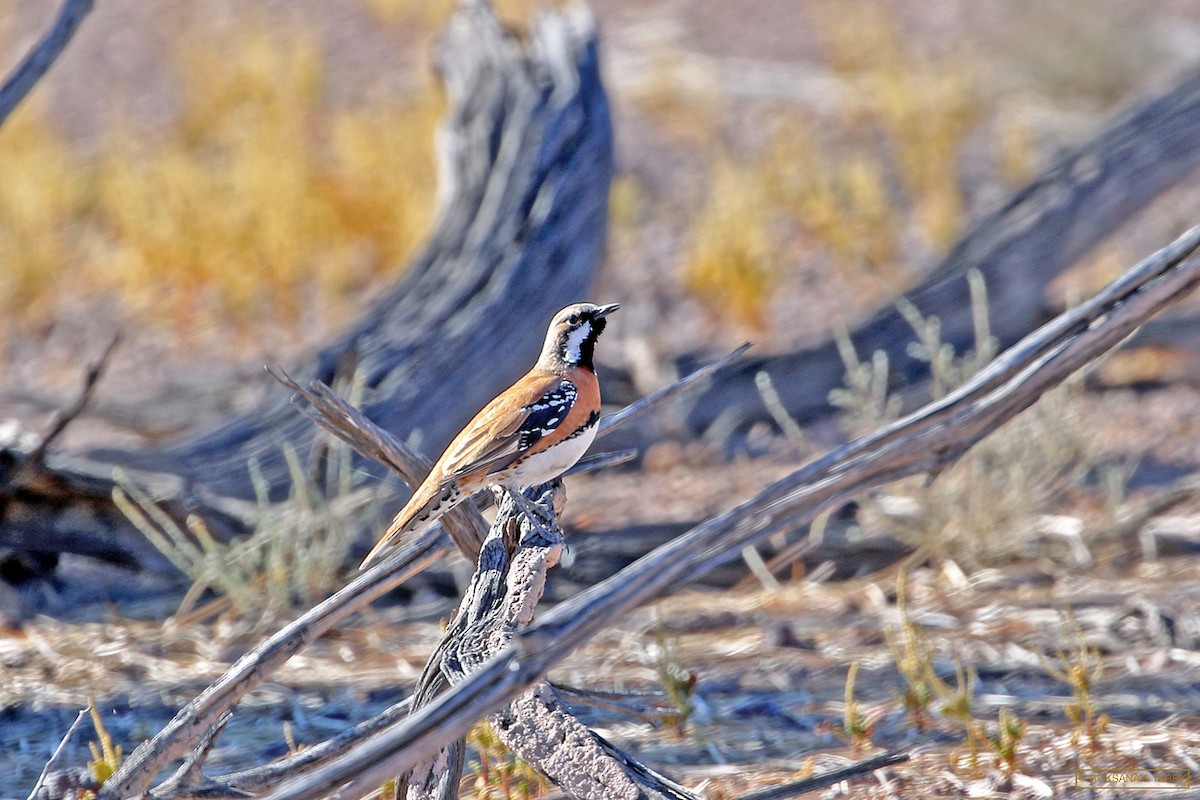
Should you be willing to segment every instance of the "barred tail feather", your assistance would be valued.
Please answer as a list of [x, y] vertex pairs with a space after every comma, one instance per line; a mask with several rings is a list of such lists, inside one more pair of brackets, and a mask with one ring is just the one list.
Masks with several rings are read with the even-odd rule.
[[366, 569], [382, 558], [386, 553], [414, 532], [422, 531], [434, 523], [445, 512], [456, 504], [450, 494], [439, 486], [422, 484], [402, 509], [397, 513], [387, 531], [369, 553], [360, 565], [360, 571]]

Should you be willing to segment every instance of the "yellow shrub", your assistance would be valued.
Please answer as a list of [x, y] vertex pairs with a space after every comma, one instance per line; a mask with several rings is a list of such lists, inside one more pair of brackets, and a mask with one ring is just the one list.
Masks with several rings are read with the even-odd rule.
[[23, 109], [0, 133], [0, 247], [9, 270], [0, 285], [0, 309], [29, 322], [51, 310], [53, 289], [68, 272], [74, 289], [117, 294], [128, 311], [189, 324], [200, 318], [247, 328], [267, 319], [292, 324], [316, 304], [326, 320], [346, 304], [351, 290], [372, 277], [393, 271], [418, 242], [431, 219], [435, 180], [432, 139], [441, 104], [430, 90], [407, 103], [377, 101], [345, 110], [331, 110], [323, 88], [324, 67], [316, 40], [302, 33], [285, 35], [248, 25], [234, 37], [200, 29], [182, 44], [178, 73], [181, 111], [176, 119], [151, 132], [120, 123], [103, 136], [98, 152], [88, 158], [69, 149], [36, 109]]

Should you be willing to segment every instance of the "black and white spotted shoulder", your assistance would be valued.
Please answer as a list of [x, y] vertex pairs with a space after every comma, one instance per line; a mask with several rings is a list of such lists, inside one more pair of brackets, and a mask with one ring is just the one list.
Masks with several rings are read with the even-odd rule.
[[578, 395], [577, 387], [570, 380], [563, 379], [555, 389], [545, 395], [538, 401], [525, 407], [529, 413], [519, 430], [519, 449], [523, 451], [554, 430], [566, 419]]

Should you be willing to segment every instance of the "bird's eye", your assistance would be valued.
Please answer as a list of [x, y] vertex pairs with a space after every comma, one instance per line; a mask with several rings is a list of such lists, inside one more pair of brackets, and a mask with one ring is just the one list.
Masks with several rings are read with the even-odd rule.
[[579, 316], [577, 314], [573, 314], [568, 317], [568, 323], [572, 325], [578, 324], [579, 320]]

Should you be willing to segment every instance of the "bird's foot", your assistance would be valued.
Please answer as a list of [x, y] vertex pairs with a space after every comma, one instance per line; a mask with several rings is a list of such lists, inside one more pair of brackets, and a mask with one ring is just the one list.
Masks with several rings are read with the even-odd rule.
[[519, 490], [509, 489], [508, 493], [514, 503], [533, 523], [546, 527], [555, 527], [557, 522], [552, 511], [544, 508], [540, 505], [530, 500]]

